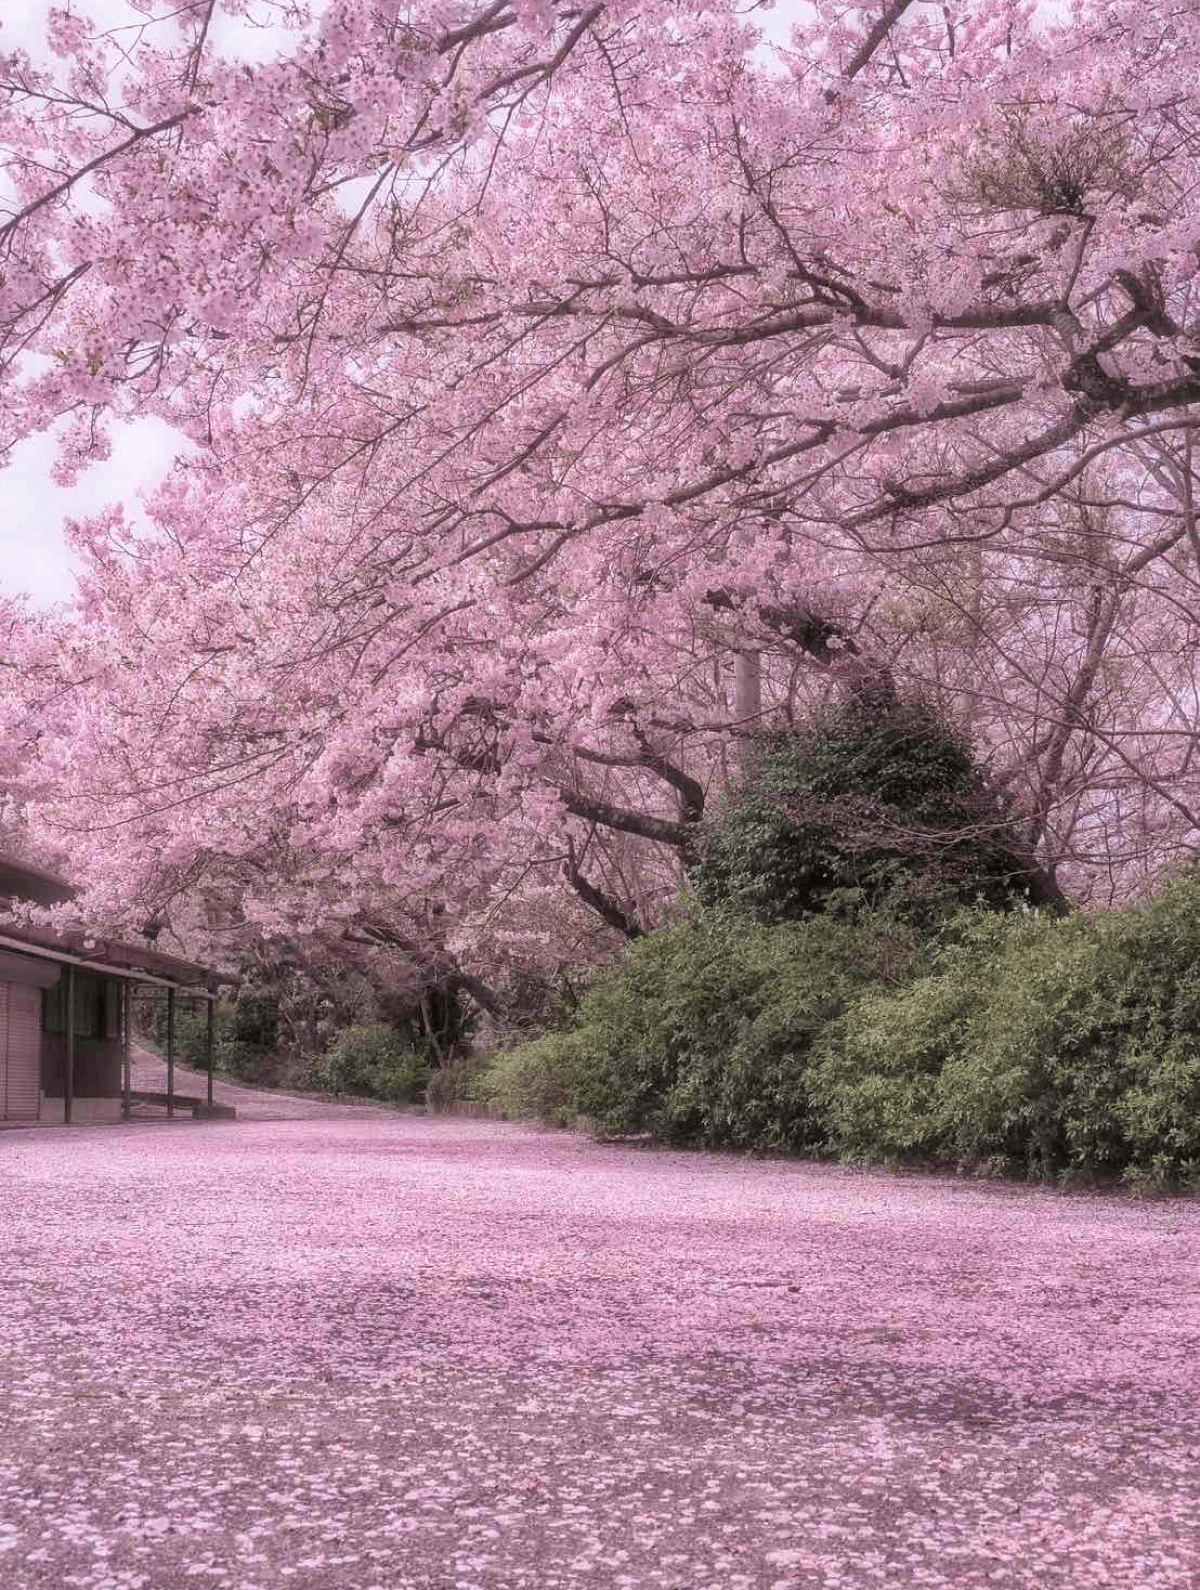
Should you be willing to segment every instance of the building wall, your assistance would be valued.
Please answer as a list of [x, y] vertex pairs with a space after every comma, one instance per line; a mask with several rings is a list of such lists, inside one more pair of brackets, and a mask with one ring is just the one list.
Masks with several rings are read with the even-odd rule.
[[[74, 1096], [79, 1099], [113, 1097], [121, 1093], [123, 1048], [120, 1033], [121, 988], [117, 982], [80, 970], [75, 975], [74, 1016]], [[62, 1099], [65, 1089], [66, 1044], [65, 1024], [67, 988], [65, 978], [46, 990], [43, 997], [42, 1066], [42, 1090], [45, 1097]]]
[[[76, 1098], [99, 1098], [118, 1096], [122, 1090], [122, 1044], [120, 1039], [100, 1039], [75, 1037], [74, 1094]], [[65, 1089], [66, 1034], [42, 1032], [42, 1092], [48, 1098], [63, 1098]]]
[[[123, 1101], [120, 1097], [98, 1098], [84, 1097], [73, 1100], [72, 1119], [74, 1125], [105, 1122], [120, 1122], [123, 1118]], [[63, 1125], [65, 1116], [65, 1101], [61, 1098], [42, 1097], [39, 1125]]]
[[19, 982], [0, 980], [0, 1120], [35, 1120], [39, 1112], [39, 1075], [41, 1040], [41, 993], [38, 987]]

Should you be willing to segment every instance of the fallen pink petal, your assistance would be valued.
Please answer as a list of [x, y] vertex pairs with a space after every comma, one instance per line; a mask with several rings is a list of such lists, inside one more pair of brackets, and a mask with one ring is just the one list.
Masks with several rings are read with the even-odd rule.
[[10, 1590], [167, 1590], [202, 1583], [248, 1590], [557, 1590], [561, 1587], [1007, 1587], [1188, 1590], [1200, 1581], [1200, 1515], [1197, 1508], [1200, 1213], [1194, 1202], [1061, 1193], [927, 1176], [596, 1143], [568, 1132], [332, 1107], [322, 1117], [11, 1133], [0, 1146], [0, 1344], [6, 1389], [0, 1462], [0, 1549]]

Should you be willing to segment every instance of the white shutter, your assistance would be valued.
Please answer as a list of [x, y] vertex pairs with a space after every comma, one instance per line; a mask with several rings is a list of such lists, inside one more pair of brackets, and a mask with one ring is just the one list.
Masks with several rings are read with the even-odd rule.
[[3, 1024], [4, 1086], [2, 1113], [8, 1119], [38, 1119], [40, 1108], [41, 994], [38, 988], [9, 983], [0, 985], [5, 1020]]

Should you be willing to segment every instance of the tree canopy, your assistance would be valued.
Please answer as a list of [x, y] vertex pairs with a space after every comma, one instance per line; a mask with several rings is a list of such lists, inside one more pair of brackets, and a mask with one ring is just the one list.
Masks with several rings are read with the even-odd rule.
[[729, 789], [706, 827], [702, 856], [691, 872], [700, 904], [732, 907], [736, 913], [766, 924], [799, 920], [841, 906], [891, 909], [920, 921], [978, 901], [996, 911], [1031, 905], [1060, 911], [1066, 902], [1026, 848], [1012, 810], [975, 763], [969, 743], [921, 702], [852, 699], [822, 713], [800, 733], [762, 737], [742, 778]]
[[0, 444], [56, 426], [63, 479], [103, 456], [112, 419], [158, 415], [190, 442], [160, 490], [72, 529], [86, 567], [76, 608], [12, 641], [38, 668], [15, 679], [6, 708], [30, 833], [77, 856], [99, 915], [405, 943], [443, 968], [586, 956], [594, 936], [653, 924], [682, 880], [707, 799], [734, 771], [745, 731], [786, 725], [875, 678], [920, 691], [970, 733], [1022, 817], [1024, 844], [1076, 899], [1120, 898], [1196, 840], [1198, 576], [1192, 437], [1200, 407], [1200, 338], [1196, 331], [1199, 11], [1154, 0], [1080, 0], [1049, 19], [1020, 3], [814, 5], [780, 43], [728, 0], [482, 1], [259, 6], [251, 0], [138, 0], [125, 30], [54, 12], [48, 64], [0, 47]]

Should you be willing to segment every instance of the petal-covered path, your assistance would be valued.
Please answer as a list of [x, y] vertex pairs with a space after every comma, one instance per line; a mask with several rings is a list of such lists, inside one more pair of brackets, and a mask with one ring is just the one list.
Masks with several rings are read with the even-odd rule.
[[7, 1590], [277, 1590], [557, 1590], [561, 1587], [789, 1590], [800, 1587], [1058, 1587], [1193, 1590], [1200, 1585], [1200, 1206], [1183, 1200], [1144, 1203], [820, 1166], [610, 1146], [496, 1123], [329, 1110], [326, 1119], [37, 1130], [0, 1136], [0, 1580]]

